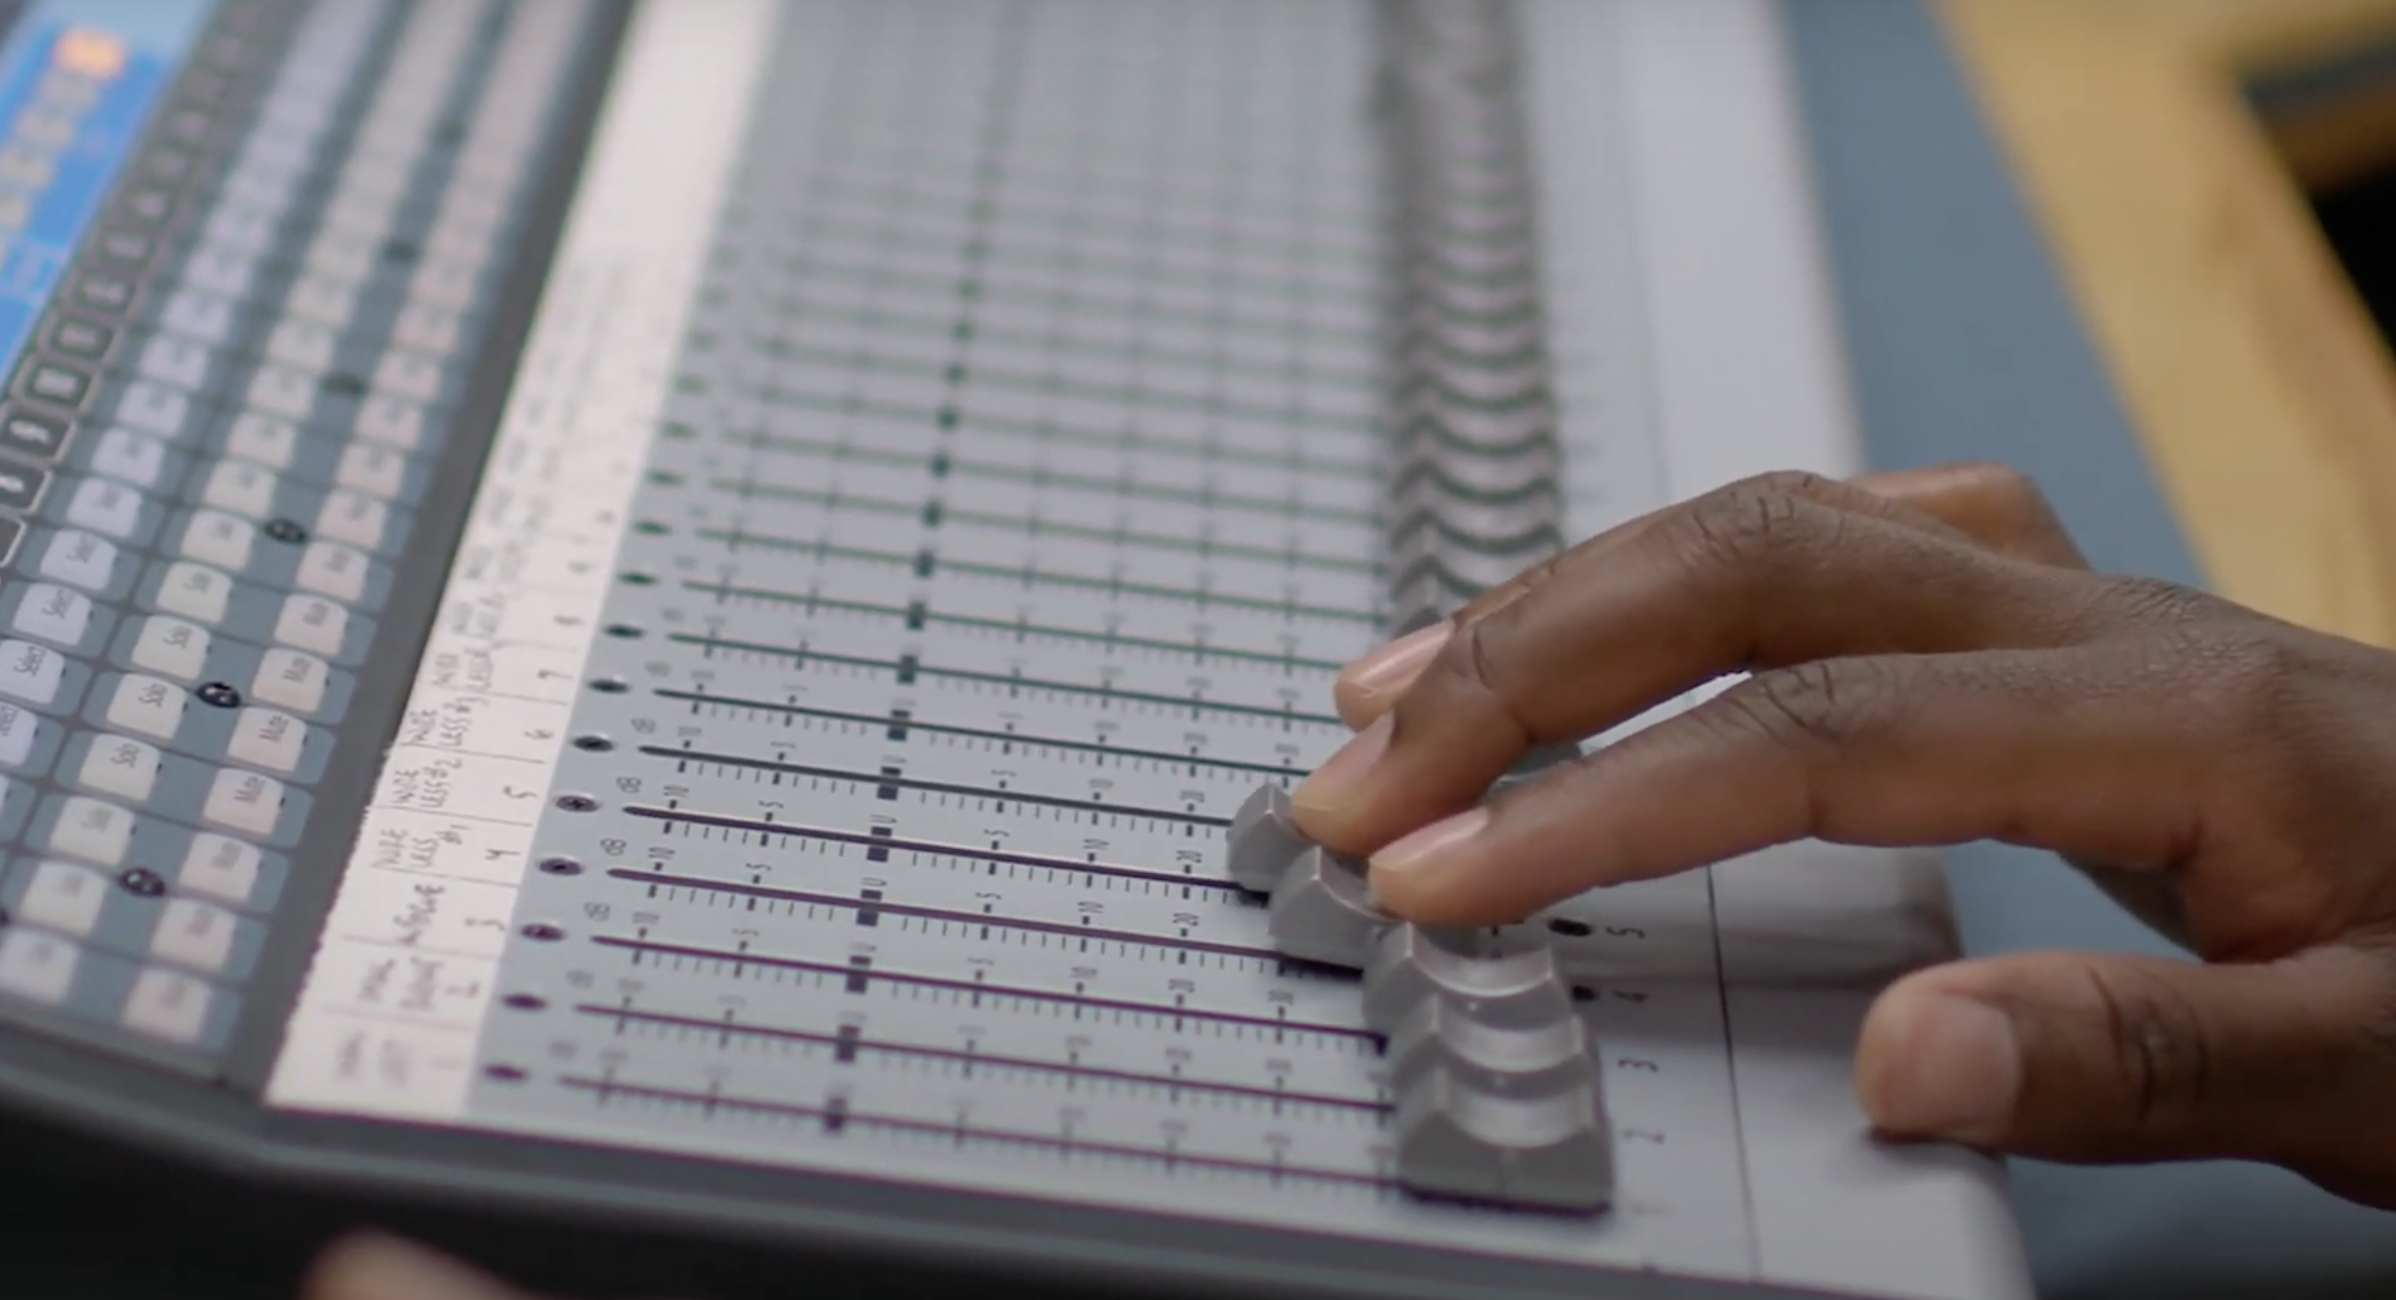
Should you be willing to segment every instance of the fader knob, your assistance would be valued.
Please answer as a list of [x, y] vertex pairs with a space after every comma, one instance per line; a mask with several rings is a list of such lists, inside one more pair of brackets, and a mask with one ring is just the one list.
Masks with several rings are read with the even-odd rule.
[[1367, 1027], [1389, 1035], [1424, 1002], [1442, 998], [1452, 1001], [1485, 1023], [1502, 1027], [1530, 1027], [1573, 1018], [1570, 990], [1548, 945], [1534, 941], [1495, 937], [1486, 931], [1401, 925], [1384, 932], [1364, 968], [1363, 1007]]
[[1580, 1018], [1570, 1015], [1527, 1026], [1503, 1026], [1484, 1022], [1455, 1001], [1435, 996], [1416, 1007], [1390, 1034], [1387, 1056], [1389, 1088], [1402, 1096], [1435, 1070], [1444, 1070], [1471, 1086], [1500, 1095], [1542, 1095], [1568, 1087], [1593, 1087], [1598, 1082], [1589, 1037]]
[[1255, 791], [1234, 814], [1229, 833], [1226, 870], [1236, 884], [1254, 893], [1270, 893], [1294, 859], [1313, 845], [1295, 829], [1288, 797], [1279, 786], [1267, 784]]
[[1316, 846], [1296, 857], [1272, 892], [1268, 927], [1275, 946], [1289, 957], [1353, 969], [1363, 967], [1374, 953], [1375, 940], [1398, 923], [1371, 902], [1362, 863]]
[[1609, 1206], [1613, 1187], [1612, 1155], [1598, 1089], [1588, 1086], [1567, 1086], [1539, 1095], [1502, 1095], [1473, 1086], [1444, 1068], [1433, 1067], [1399, 1098], [1395, 1119], [1397, 1180], [1414, 1193], [1565, 1211], [1595, 1213]]

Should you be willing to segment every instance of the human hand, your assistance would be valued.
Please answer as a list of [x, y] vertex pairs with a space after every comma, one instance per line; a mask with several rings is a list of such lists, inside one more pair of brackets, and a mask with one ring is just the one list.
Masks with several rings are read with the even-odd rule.
[[[2348, 1198], [2396, 1209], [2396, 743], [2396, 655], [2289, 625], [2197, 592], [2155, 581], [2092, 573], [2033, 487], [1997, 466], [1957, 466], [1838, 482], [1797, 474], [1751, 480], [1616, 528], [1492, 591], [1442, 626], [1386, 646], [1342, 674], [1337, 706], [1359, 735], [1292, 793], [1297, 824], [1319, 843], [1368, 857], [1374, 893], [1391, 913], [1423, 923], [1502, 923], [1590, 888], [1665, 876], [1792, 840], [1921, 847], [1993, 839], [2061, 852], [2203, 961], [2120, 954], [2034, 953], [1958, 962], [1910, 974], [1883, 993], [1863, 1026], [1855, 1079], [1864, 1110], [1882, 1131], [2070, 1162], [2230, 1157], [2277, 1162]], [[1532, 746], [1589, 738], [1703, 683], [1751, 673], [1698, 705], [1481, 805], [1489, 785]]]
[[454, 1259], [409, 1242], [378, 1233], [358, 1233], [337, 1241], [316, 1259], [300, 1287], [297, 1300], [541, 1300]]
[[533, 1300], [528, 1295], [460, 1262], [397, 1238], [376, 1234], [358, 1234], [337, 1241], [316, 1260], [300, 1289], [299, 1300]]

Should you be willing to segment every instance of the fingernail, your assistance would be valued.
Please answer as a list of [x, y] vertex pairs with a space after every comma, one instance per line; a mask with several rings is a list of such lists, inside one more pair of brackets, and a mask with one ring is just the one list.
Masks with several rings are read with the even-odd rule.
[[1344, 675], [1351, 686], [1368, 694], [1378, 696], [1396, 693], [1416, 676], [1447, 640], [1452, 631], [1452, 623], [1443, 621], [1400, 637], [1350, 665]]
[[1909, 998], [1891, 1041], [1892, 1059], [1865, 1105], [1876, 1125], [1897, 1135], [1974, 1142], [1998, 1141], [2011, 1124], [2022, 1079], [2020, 1045], [2011, 1020], [2000, 1008], [1968, 995], [1926, 991]]
[[1392, 715], [1384, 714], [1345, 744], [1292, 791], [1291, 796], [1294, 811], [1326, 811], [1336, 809], [1353, 798], [1374, 766], [1387, 749], [1393, 725]]
[[1410, 885], [1424, 877], [1452, 867], [1456, 855], [1486, 828], [1491, 818], [1486, 808], [1476, 807], [1419, 829], [1389, 844], [1369, 858], [1369, 876], [1385, 885], [1394, 881]]

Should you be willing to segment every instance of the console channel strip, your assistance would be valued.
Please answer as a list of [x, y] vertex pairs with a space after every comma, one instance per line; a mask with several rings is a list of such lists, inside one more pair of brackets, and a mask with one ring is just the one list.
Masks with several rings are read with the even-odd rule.
[[[1756, 42], [1710, 42], [1655, 4], [788, 0], [230, 0], [182, 7], [34, 0], [0, 34], [0, 326], [14, 350], [0, 432], [0, 1094], [13, 1106], [263, 1177], [777, 1243], [801, 1258], [914, 1256], [1019, 1274], [1285, 1294], [1883, 1295], [1922, 1300], [2025, 1293], [1994, 1166], [1873, 1146], [1844, 1086], [1853, 1026], [1881, 981], [1951, 944], [1919, 860], [1803, 848], [1567, 904], [1487, 936], [1418, 932], [1365, 913], [1305, 915], [1284, 873], [1241, 868], [1278, 797], [1345, 737], [1328, 695], [1339, 665], [1566, 542], [1680, 494], [1705, 433], [1671, 418], [1706, 313], [1771, 309], [1649, 289], [1679, 274], [1661, 229], [1698, 199], [1656, 162], [1684, 119], [1661, 110], [1690, 78], [1768, 102], [1770, 25], [1747, 0], [1706, 0]], [[1803, 224], [1791, 201], [1735, 208], [1767, 244]], [[1841, 1248], [1900, 1224], [1904, 1249]]]
[[[1562, 546], [1559, 461], [1515, 31], [1507, 5], [1399, 3], [1387, 7], [1380, 92], [1385, 223], [1389, 226], [1382, 423], [1391, 440], [1385, 522], [1392, 636], [1429, 628]], [[1576, 984], [1536, 929], [1444, 930], [1400, 924], [1375, 905], [1362, 863], [1309, 843], [1293, 822], [1287, 793], [1268, 781], [1243, 803], [1231, 824], [1225, 868], [1238, 885], [1269, 898], [1269, 935], [1284, 955], [1362, 973], [1364, 1023], [1385, 1040], [1383, 1090], [1391, 1102], [1387, 1162], [1396, 1185], [1411, 1191], [1520, 1207], [1595, 1212], [1610, 1206], [1612, 1153], [1603, 1097], [1603, 1059], [1577, 1003], [1604, 996], [1597, 980]], [[1501, 788], [1580, 753], [1561, 744], [1539, 748], [1498, 783]]]

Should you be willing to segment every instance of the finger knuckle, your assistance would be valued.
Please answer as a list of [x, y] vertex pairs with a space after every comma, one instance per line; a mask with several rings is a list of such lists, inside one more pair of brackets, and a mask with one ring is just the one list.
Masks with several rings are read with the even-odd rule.
[[1728, 490], [1787, 497], [1829, 499], [1852, 495], [1854, 489], [1836, 479], [1813, 471], [1791, 469], [1771, 471], [1735, 481]]
[[2222, 622], [2229, 608], [2212, 596], [2182, 584], [2148, 576], [2120, 576], [2103, 581], [2101, 602], [2114, 625], [2149, 633], [2203, 629]]
[[2239, 624], [2217, 629], [2179, 629], [2172, 638], [2178, 679], [2172, 686], [2204, 731], [2221, 739], [2249, 743], [2279, 737], [2302, 728], [2310, 715], [2300, 699], [2312, 686], [2310, 656], [2297, 639], [2272, 626]]
[[2216, 1093], [2218, 1036], [2211, 1022], [2175, 983], [2135, 967], [2088, 967], [2087, 974], [2093, 995], [2104, 1010], [2115, 1077], [2121, 1080], [2128, 1121], [2142, 1131], [2162, 1129], [2203, 1114]]
[[1428, 667], [1423, 680], [1433, 683], [1436, 689], [1410, 691], [1400, 700], [1398, 726], [1403, 730], [1410, 715], [1418, 715], [1427, 710], [1448, 710], [1460, 705], [1481, 712], [1494, 712], [1529, 740], [1538, 738], [1506, 670], [1497, 632], [1508, 619], [1503, 611], [1491, 617], [1463, 622]]
[[1758, 674], [1723, 695], [1724, 704], [1736, 722], [1788, 747], [1833, 747], [1856, 743], [1894, 727], [1902, 707], [1899, 675], [1890, 665], [1874, 659], [1843, 659], [1809, 662]]
[[1822, 537], [1825, 527], [1836, 528], [1837, 512], [1814, 509], [1805, 497], [1751, 480], [1702, 497], [1681, 515], [1681, 526], [1671, 540], [1685, 561], [1698, 571], [1716, 574], [1753, 574], [1784, 562], [1794, 551], [1836, 541]]
[[2000, 516], [2017, 521], [2044, 521], [2053, 518], [2052, 509], [2043, 490], [2030, 475], [2007, 463], [1988, 460], [1962, 462], [1954, 468], [1970, 488]]

